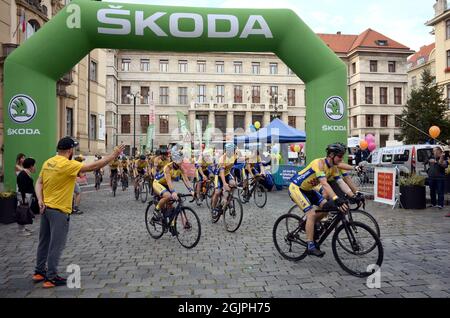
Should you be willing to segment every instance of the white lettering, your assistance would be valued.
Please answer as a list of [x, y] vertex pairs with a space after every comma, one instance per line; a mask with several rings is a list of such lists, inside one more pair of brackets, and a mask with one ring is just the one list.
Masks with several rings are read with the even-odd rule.
[[[175, 13], [170, 16], [170, 32], [174, 37], [187, 38], [198, 38], [202, 36], [203, 32], [203, 21], [202, 16], [198, 14], [180, 13]], [[179, 31], [179, 19], [192, 19], [194, 22], [194, 31]]]
[[79, 6], [75, 4], [70, 4], [67, 8], [67, 12], [71, 14], [66, 18], [66, 24], [69, 29], [77, 29], [81, 28], [81, 11]]
[[98, 28], [98, 32], [104, 34], [123, 35], [128, 35], [131, 31], [131, 22], [125, 19], [115, 18], [110, 18], [106, 16], [110, 14], [121, 15], [125, 15], [130, 16], [130, 10], [104, 9], [100, 9], [97, 13], [97, 17], [98, 21], [105, 24], [109, 24], [119, 26], [122, 28]]
[[[248, 38], [249, 35], [263, 35], [267, 38], [273, 38], [273, 36], [271, 31], [267, 23], [263, 17], [258, 15], [259, 16], [253, 16], [253, 15], [249, 17], [249, 18], [240, 37], [241, 38]], [[256, 23], [257, 22], [258, 22], [261, 28], [259, 29], [255, 29], [254, 27]]]
[[374, 264], [373, 265], [369, 265], [367, 268], [367, 272], [372, 272], [372, 274], [367, 278], [366, 282], [366, 286], [370, 289], [376, 289], [374, 288], [380, 289], [381, 287], [381, 271], [379, 266]]
[[347, 131], [347, 127], [345, 126], [333, 126], [323, 125], [322, 127], [322, 131]]
[[7, 130], [7, 134], [8, 136], [21, 135], [39, 135], [41, 134], [39, 129], [22, 129], [24, 128], [18, 129], [14, 129], [10, 128]]
[[70, 289], [76, 289], [74, 288], [80, 289], [81, 287], [81, 271], [80, 266], [75, 264], [70, 264], [67, 268], [66, 272], [71, 273], [73, 273], [67, 277], [67, 287]]
[[158, 12], [152, 15], [146, 19], [144, 21], [144, 12], [142, 11], [137, 11], [136, 14], [136, 35], [144, 35], [144, 31], [146, 27], [147, 28], [151, 29], [157, 36], [163, 37], [167, 37], [168, 35], [156, 24], [156, 20], [157, 20], [167, 14], [164, 12]]
[[[233, 38], [237, 36], [239, 32], [239, 22], [236, 16], [230, 15], [218, 15], [210, 14], [212, 15], [208, 15], [208, 37], [211, 38]], [[217, 22], [218, 20], [229, 21], [230, 23], [230, 30], [226, 32], [218, 32], [217, 29]]]

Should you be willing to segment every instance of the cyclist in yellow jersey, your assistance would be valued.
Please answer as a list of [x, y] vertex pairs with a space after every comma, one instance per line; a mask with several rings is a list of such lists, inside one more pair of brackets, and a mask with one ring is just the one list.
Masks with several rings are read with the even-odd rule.
[[109, 164], [110, 172], [110, 187], [112, 187], [112, 181], [115, 176], [118, 175], [119, 171], [120, 162], [119, 157], [117, 157]]
[[202, 182], [208, 180], [210, 173], [209, 169], [208, 169], [211, 161], [209, 155], [205, 150], [202, 155], [200, 155], [198, 160], [195, 164], [195, 172], [196, 186], [195, 191], [198, 199], [200, 195], [202, 188]]
[[[327, 158], [317, 159], [311, 162], [308, 166], [293, 177], [289, 189], [289, 194], [291, 198], [306, 214], [306, 230], [308, 245], [308, 254], [323, 258], [325, 254], [316, 247], [314, 240], [314, 224], [329, 214], [327, 213], [316, 213], [315, 205], [323, 209], [333, 209], [338, 207], [341, 212], [348, 212], [348, 207], [346, 202], [335, 194], [328, 182], [329, 179], [335, 179], [338, 184], [343, 183], [338, 165], [342, 162], [345, 151], [345, 147], [339, 144], [333, 144], [328, 146], [326, 150], [327, 154]], [[328, 201], [318, 192], [314, 188], [320, 184], [323, 188], [324, 192], [327, 197], [332, 198], [332, 201]]]
[[217, 207], [218, 199], [221, 194], [223, 189], [228, 192], [231, 190], [231, 187], [235, 187], [236, 183], [231, 173], [231, 171], [238, 157], [235, 152], [235, 145], [232, 143], [227, 143], [225, 146], [225, 154], [220, 157], [218, 165], [216, 172], [215, 181], [215, 191], [213, 196], [212, 203], [213, 215], [216, 215], [218, 212]]
[[174, 200], [178, 200], [178, 196], [175, 190], [173, 180], [178, 177], [181, 177], [186, 187], [193, 197], [194, 195], [193, 187], [186, 174], [183, 170], [181, 166], [183, 162], [183, 157], [181, 153], [177, 151], [173, 151], [171, 155], [172, 157], [172, 161], [166, 164], [161, 170], [162, 171], [156, 173], [155, 178], [153, 182], [153, 190], [160, 198], [155, 210], [158, 214], [163, 209], [164, 209], [168, 201], [172, 199]]
[[135, 161], [134, 166], [134, 172], [135, 178], [134, 183], [135, 191], [138, 187], [138, 182], [140, 177], [144, 177], [145, 175], [149, 173], [149, 167], [148, 162], [146, 159], [145, 155], [141, 155], [138, 160]]

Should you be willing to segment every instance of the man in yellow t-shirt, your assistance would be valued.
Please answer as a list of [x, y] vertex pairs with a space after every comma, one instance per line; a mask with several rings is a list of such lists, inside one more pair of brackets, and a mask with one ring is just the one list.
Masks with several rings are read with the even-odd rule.
[[116, 148], [112, 154], [102, 159], [89, 164], [85, 164], [72, 160], [74, 153], [74, 148], [78, 146], [78, 142], [69, 137], [64, 137], [59, 141], [57, 146], [58, 154], [44, 162], [43, 166], [36, 184], [36, 194], [38, 199], [41, 216], [40, 226], [39, 243], [37, 253], [37, 263], [33, 279], [34, 283], [44, 281], [43, 288], [49, 288], [66, 285], [66, 279], [59, 276], [57, 271], [58, 263], [66, 242], [69, 226], [70, 217], [72, 210], [73, 195], [77, 174], [89, 172], [102, 168], [119, 155], [124, 149], [123, 145]]

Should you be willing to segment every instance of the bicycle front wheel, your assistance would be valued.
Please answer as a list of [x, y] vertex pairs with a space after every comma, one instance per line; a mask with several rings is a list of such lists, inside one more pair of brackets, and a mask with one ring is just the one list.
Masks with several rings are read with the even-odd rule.
[[352, 275], [361, 278], [371, 276], [374, 272], [374, 268], [382, 266], [384, 251], [380, 240], [376, 233], [368, 225], [358, 222], [351, 222], [353, 223], [342, 224], [337, 228], [332, 239], [332, 248], [334, 256], [336, 260], [343, 270]]
[[175, 223], [175, 227], [177, 235], [177, 239], [182, 246], [188, 249], [194, 248], [198, 243], [200, 239], [201, 233], [201, 227], [200, 220], [198, 216], [195, 211], [190, 208], [186, 207], [182, 207], [180, 213], [176, 215]]
[[359, 222], [367, 225], [374, 230], [378, 237], [381, 238], [380, 228], [378, 223], [374, 217], [368, 212], [361, 210], [354, 210], [356, 211], [351, 211], [351, 221]]
[[299, 261], [303, 259], [307, 256], [307, 247], [305, 226], [302, 218], [294, 214], [287, 214], [282, 216], [275, 222], [273, 230], [273, 240], [276, 248], [283, 258], [292, 261]]
[[267, 192], [264, 186], [260, 184], [258, 184], [255, 189], [253, 194], [254, 198], [254, 201], [257, 207], [262, 208], [264, 208], [267, 202]]
[[243, 216], [243, 209], [241, 201], [237, 198], [233, 197], [230, 201], [224, 212], [224, 222], [225, 228], [228, 232], [232, 233], [236, 232], [239, 228], [242, 222]]
[[140, 194], [141, 202], [144, 203], [147, 201], [148, 197], [148, 184], [145, 182], [144, 181], [141, 185]]

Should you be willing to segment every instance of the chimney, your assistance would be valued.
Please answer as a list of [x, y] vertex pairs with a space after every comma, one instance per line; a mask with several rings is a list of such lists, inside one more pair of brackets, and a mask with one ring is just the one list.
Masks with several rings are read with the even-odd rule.
[[339, 31], [338, 30], [337, 35], [341, 35], [341, 31]]
[[436, 2], [434, 6], [433, 5], [435, 12], [435, 17], [436, 17], [444, 13], [447, 9], [447, 0], [436, 0]]

